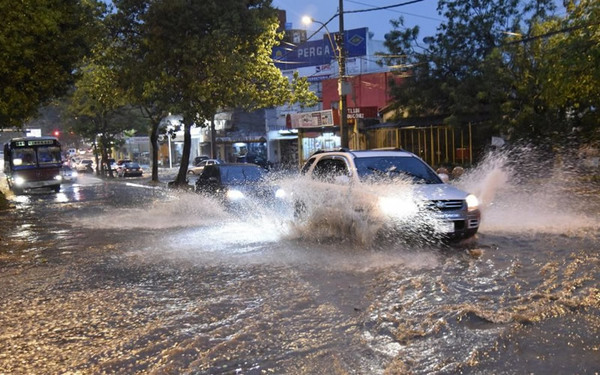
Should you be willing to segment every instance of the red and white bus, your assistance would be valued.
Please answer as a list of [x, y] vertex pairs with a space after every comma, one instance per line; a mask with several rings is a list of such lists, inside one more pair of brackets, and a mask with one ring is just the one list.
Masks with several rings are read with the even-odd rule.
[[46, 188], [50, 188], [57, 192], [60, 191], [60, 185], [62, 180], [61, 171], [62, 164], [61, 153], [61, 146], [57, 138], [51, 137], [24, 137], [22, 138], [14, 138], [4, 145], [4, 172], [7, 178], [8, 184], [15, 194], [19, 194], [29, 189]]

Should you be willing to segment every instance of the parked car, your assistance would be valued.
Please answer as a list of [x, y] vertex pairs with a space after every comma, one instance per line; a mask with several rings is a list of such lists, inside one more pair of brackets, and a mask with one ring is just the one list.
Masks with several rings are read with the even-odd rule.
[[94, 167], [93, 169], [94, 164], [93, 160], [89, 159], [81, 159], [76, 165], [75, 169], [79, 172], [93, 172]]
[[283, 203], [282, 199], [285, 197], [284, 191], [269, 181], [267, 177], [268, 172], [259, 166], [254, 164], [242, 163], [220, 163], [206, 166], [196, 182], [196, 192], [208, 195], [216, 198], [228, 207], [238, 207], [248, 202], [257, 202], [272, 207]]
[[207, 165], [221, 164], [225, 162], [219, 159], [206, 159], [204, 160], [199, 162], [197, 166], [192, 167], [188, 169], [188, 174], [191, 174], [200, 175], [204, 169]]
[[122, 164], [118, 170], [117, 175], [120, 177], [138, 177], [143, 175], [143, 171], [139, 164], [134, 162], [127, 162], [123, 164]]
[[62, 180], [66, 182], [74, 182], [76, 181], [78, 176], [78, 172], [72, 169], [72, 168], [65, 164], [61, 167], [61, 170]]
[[193, 166], [198, 166], [200, 163], [201, 162], [205, 160], [210, 159], [210, 157], [206, 156], [198, 156], [194, 158]]
[[[360, 186], [360, 184], [385, 184], [392, 189], [380, 189], [388, 195], [371, 196], [368, 200], [376, 202], [379, 211], [393, 223], [413, 224], [424, 229], [432, 229], [443, 237], [456, 239], [473, 237], [477, 232], [480, 222], [480, 212], [478, 206], [478, 200], [475, 196], [443, 182], [433, 169], [421, 159], [410, 152], [398, 150], [368, 150], [358, 151], [341, 150], [326, 152], [317, 152], [310, 157], [301, 170], [302, 174], [325, 183]], [[398, 193], [400, 183], [414, 187], [414, 194], [404, 195]], [[296, 205], [297, 215], [302, 215], [307, 208], [305, 202], [299, 201]], [[426, 222], [422, 223], [424, 217]]]

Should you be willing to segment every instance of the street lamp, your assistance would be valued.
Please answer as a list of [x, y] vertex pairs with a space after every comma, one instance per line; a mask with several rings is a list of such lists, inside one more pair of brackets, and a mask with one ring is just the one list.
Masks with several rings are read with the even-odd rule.
[[347, 97], [348, 91], [346, 79], [346, 69], [345, 64], [346, 60], [344, 44], [343, 0], [340, 0], [340, 4], [339, 21], [340, 29], [336, 43], [338, 47], [336, 49], [331, 38], [331, 34], [326, 24], [315, 20], [311, 17], [305, 15], [302, 19], [302, 22], [307, 25], [313, 22], [322, 25], [327, 32], [328, 37], [337, 60], [338, 60], [339, 77], [338, 78], [338, 91], [340, 99], [339, 107], [340, 113], [340, 140], [342, 148], [348, 148], [347, 119]]

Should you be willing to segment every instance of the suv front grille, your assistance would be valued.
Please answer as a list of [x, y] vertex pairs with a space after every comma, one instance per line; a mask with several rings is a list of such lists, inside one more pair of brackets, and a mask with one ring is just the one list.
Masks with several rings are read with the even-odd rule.
[[433, 210], [444, 211], [455, 210], [459, 210], [463, 208], [465, 202], [462, 200], [433, 200], [435, 201], [430, 201], [426, 204], [426, 208]]

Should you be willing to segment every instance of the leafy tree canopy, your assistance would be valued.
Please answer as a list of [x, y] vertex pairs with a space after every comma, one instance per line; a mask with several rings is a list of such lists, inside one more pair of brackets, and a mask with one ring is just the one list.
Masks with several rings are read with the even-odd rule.
[[406, 78], [402, 85], [394, 88], [395, 106], [409, 116], [443, 115], [447, 124], [459, 124], [481, 115], [505, 135], [514, 139], [560, 142], [570, 139], [587, 142], [599, 138], [598, 130], [600, 123], [600, 29], [600, 2], [591, 0], [565, 1], [567, 13], [564, 17], [552, 16], [555, 9], [554, 2], [543, 0], [524, 2], [517, 0], [439, 0], [438, 12], [446, 18], [434, 36], [418, 40], [419, 28], [405, 29], [401, 18], [393, 22], [394, 30], [386, 36], [386, 44], [391, 53], [384, 60], [397, 66], [397, 70]]
[[[189, 140], [188, 133], [192, 124], [202, 125], [220, 110], [228, 108], [243, 108], [249, 110], [280, 104], [293, 100], [311, 98], [304, 91], [309, 87], [298, 80], [291, 84], [275, 66], [271, 59], [271, 51], [281, 38], [277, 31], [277, 19], [270, 0], [121, 0], [114, 2], [118, 11], [114, 16], [115, 24], [120, 25], [118, 34], [122, 41], [121, 48], [128, 51], [132, 59], [123, 65], [124, 81], [131, 84], [136, 102], [156, 113], [170, 113], [182, 115], [185, 132], [182, 167], [187, 168]], [[185, 172], [182, 168], [177, 180], [185, 180]]]
[[100, 1], [92, 0], [24, 0], [18, 1], [0, 0], [0, 13], [3, 21], [0, 30], [0, 127], [21, 127], [22, 123], [36, 114], [38, 107], [53, 98], [64, 94], [74, 79], [74, 74], [82, 57], [86, 55], [95, 41], [98, 23], [106, 11], [106, 5]]

